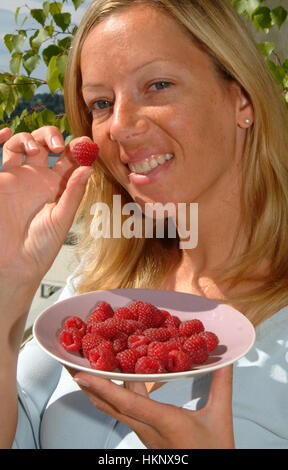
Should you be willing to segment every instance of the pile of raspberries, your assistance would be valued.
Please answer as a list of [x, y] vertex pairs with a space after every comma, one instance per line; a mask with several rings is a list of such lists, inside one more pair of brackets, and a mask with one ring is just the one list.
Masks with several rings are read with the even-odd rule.
[[66, 319], [60, 332], [59, 339], [60, 343], [65, 350], [70, 352], [79, 351], [89, 362], [93, 369], [105, 371], [120, 371], [124, 373], [149, 374], [156, 374], [189, 371], [193, 366], [205, 363], [210, 353], [215, 349], [220, 341], [214, 332], [206, 331], [202, 322], [198, 319], [193, 319], [181, 322], [179, 318], [165, 310], [160, 309], [149, 303], [138, 300], [132, 302], [127, 306], [118, 308], [114, 311], [110, 304], [104, 301], [98, 303], [96, 307], [89, 315], [86, 321], [77, 316], [72, 316]]

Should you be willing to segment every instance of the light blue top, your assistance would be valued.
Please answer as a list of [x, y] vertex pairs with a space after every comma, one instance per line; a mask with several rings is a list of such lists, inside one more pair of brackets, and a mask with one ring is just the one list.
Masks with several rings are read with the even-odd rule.
[[[138, 437], [126, 426], [96, 409], [63, 367], [40, 349], [33, 339], [25, 347], [20, 355], [18, 369], [19, 410], [17, 431], [13, 445], [14, 449], [30, 449], [34, 448], [51, 449], [146, 449]], [[233, 402], [234, 429], [236, 448], [243, 449], [288, 449], [288, 444], [288, 305], [256, 328], [256, 342], [247, 355], [234, 364]], [[201, 408], [207, 400], [211, 378], [211, 373], [201, 377], [169, 382], [151, 394], [152, 399], [193, 410]], [[59, 300], [74, 296], [74, 286], [69, 280]]]

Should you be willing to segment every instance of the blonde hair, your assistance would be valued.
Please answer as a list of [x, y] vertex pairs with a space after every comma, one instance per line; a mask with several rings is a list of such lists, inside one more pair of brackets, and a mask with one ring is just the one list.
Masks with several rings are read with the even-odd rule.
[[[287, 277], [288, 265], [287, 242], [288, 224], [288, 173], [287, 169], [288, 127], [288, 116], [279, 90], [255, 42], [247, 28], [228, 0], [96, 0], [91, 4], [82, 21], [74, 40], [67, 67], [65, 89], [66, 110], [71, 127], [74, 136], [91, 135], [91, 119], [81, 93], [80, 53], [83, 42], [93, 27], [110, 14], [122, 8], [145, 3], [161, 9], [172, 16], [210, 56], [219, 72], [228, 79], [237, 80], [249, 97], [254, 109], [255, 123], [248, 129], [243, 162], [242, 210], [240, 233], [245, 233], [249, 240], [246, 252], [234, 266], [227, 267], [220, 280], [233, 279], [233, 285], [253, 276], [257, 267], [264, 258], [271, 261], [270, 273], [262, 279], [262, 286], [240, 297], [231, 298], [228, 302], [236, 302], [256, 325], [270, 316], [288, 303]], [[132, 201], [130, 196], [114, 179], [102, 163], [97, 162], [78, 213], [82, 232], [79, 248], [83, 263], [80, 271], [81, 279], [78, 286], [79, 293], [100, 289], [119, 288], [158, 288], [163, 277], [172, 266], [168, 253], [177, 246], [177, 239], [173, 243], [166, 238], [162, 239], [94, 239], [90, 232], [92, 217], [89, 210], [96, 201], [104, 201], [112, 208], [113, 194], [121, 194], [123, 204]]]

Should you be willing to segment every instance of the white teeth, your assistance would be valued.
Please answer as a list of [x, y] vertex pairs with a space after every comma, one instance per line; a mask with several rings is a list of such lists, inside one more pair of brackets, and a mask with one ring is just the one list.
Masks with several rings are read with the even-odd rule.
[[174, 154], [161, 154], [163, 155], [154, 156], [149, 159], [144, 160], [133, 164], [131, 163], [128, 164], [130, 170], [136, 173], [143, 174], [147, 174], [154, 169], [160, 165], [164, 164], [166, 160], [167, 161], [171, 160], [174, 156]]

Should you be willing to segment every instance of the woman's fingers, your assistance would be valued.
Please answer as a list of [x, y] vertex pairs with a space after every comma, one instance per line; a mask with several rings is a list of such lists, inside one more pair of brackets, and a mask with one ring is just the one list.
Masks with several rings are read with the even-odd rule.
[[81, 379], [89, 383], [89, 390], [97, 396], [117, 409], [121, 414], [135, 419], [147, 424], [157, 427], [160, 421], [164, 419], [167, 414], [167, 406], [154, 401], [147, 397], [131, 391], [126, 388], [119, 386], [108, 380], [87, 374], [82, 373], [78, 373], [74, 379]]
[[22, 133], [16, 134], [8, 140], [4, 146], [3, 157], [3, 170], [6, 171], [10, 170], [15, 167], [22, 165], [25, 156], [25, 163], [32, 166], [48, 166], [48, 157], [49, 151], [55, 153], [59, 153], [64, 151], [65, 145], [63, 137], [59, 129], [53, 126], [46, 126], [32, 132], [31, 134], [27, 133]]
[[24, 151], [26, 155], [31, 155], [35, 156], [39, 153], [40, 149], [39, 145], [29, 133], [19, 133], [11, 137], [5, 144], [3, 148], [3, 159], [2, 163], [3, 171], [8, 171], [15, 167], [22, 165], [24, 158]]
[[12, 134], [12, 130], [9, 128], [7, 127], [0, 130], [0, 144], [1, 144], [5, 142], [10, 138], [11, 138]]
[[76, 213], [85, 192], [87, 182], [94, 170], [89, 167], [80, 167], [75, 170], [70, 177], [68, 181], [65, 189], [61, 195], [57, 203], [54, 208], [52, 217], [56, 227], [59, 227], [60, 232], [64, 232], [68, 231], [72, 224]]

